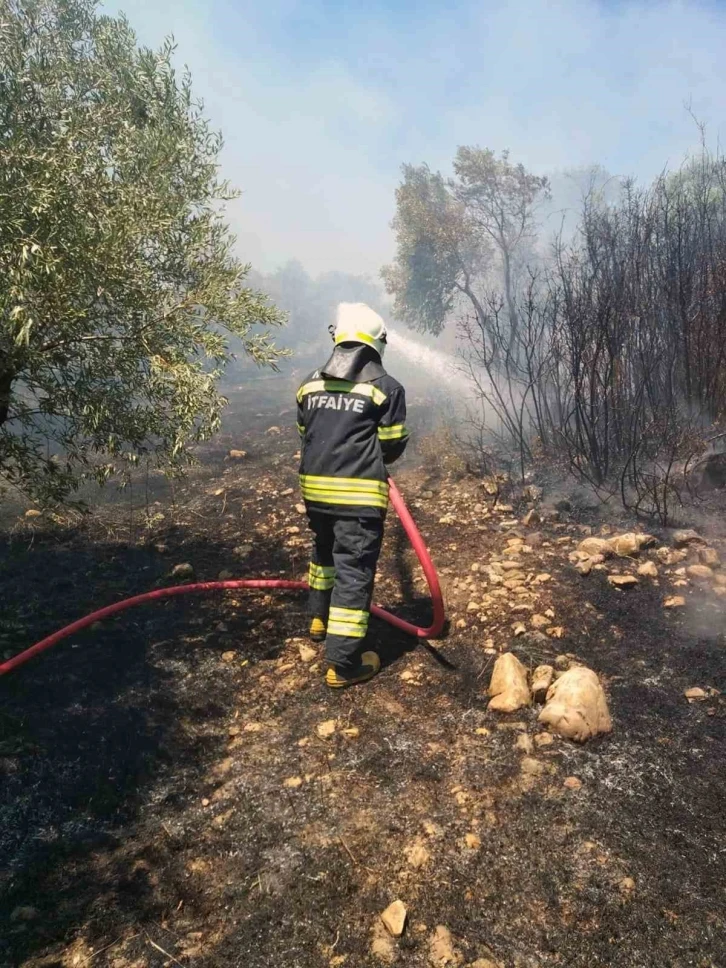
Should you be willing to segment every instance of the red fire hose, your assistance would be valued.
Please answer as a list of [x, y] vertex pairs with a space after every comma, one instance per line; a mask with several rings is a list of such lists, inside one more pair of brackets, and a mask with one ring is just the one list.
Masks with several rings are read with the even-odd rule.
[[[11, 672], [39, 654], [52, 647], [62, 640], [97, 622], [140, 604], [180, 595], [245, 588], [262, 589], [304, 589], [308, 587], [306, 582], [280, 579], [244, 579], [199, 583], [163, 588], [135, 596], [107, 606], [84, 617], [52, 634], [0, 665], [0, 677]], [[400, 630], [422, 639], [434, 638], [442, 631], [445, 621], [443, 600], [437, 574], [425, 544], [393, 480], [389, 478], [389, 491], [390, 501], [399, 517], [419, 560], [427, 580], [433, 604], [433, 622], [428, 628], [421, 628], [398, 617], [375, 605], [371, 608], [372, 613]]]

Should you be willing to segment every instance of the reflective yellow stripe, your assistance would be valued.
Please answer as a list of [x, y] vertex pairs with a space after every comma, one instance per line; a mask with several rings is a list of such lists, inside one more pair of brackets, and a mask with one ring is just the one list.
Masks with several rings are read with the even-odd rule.
[[377, 405], [381, 405], [386, 399], [386, 395], [370, 384], [338, 380], [315, 380], [301, 386], [297, 395], [298, 402], [302, 402], [303, 398], [309, 394], [322, 392], [333, 393], [340, 392], [357, 394], [371, 399]]
[[310, 572], [318, 577], [334, 577], [335, 573], [335, 566], [324, 566], [311, 562], [309, 566]]
[[311, 562], [309, 565], [308, 580], [308, 584], [311, 589], [322, 591], [328, 591], [334, 587], [335, 579], [335, 568], [332, 566], [322, 566]]
[[353, 638], [364, 638], [366, 634], [367, 630], [357, 626], [351, 626], [338, 622], [330, 621], [327, 630], [328, 635], [335, 635]]
[[299, 475], [302, 486], [321, 487], [326, 489], [347, 491], [352, 490], [378, 493], [384, 496], [388, 497], [388, 482], [374, 479], [333, 477], [310, 475]]
[[369, 615], [367, 611], [335, 607], [331, 607], [328, 623], [328, 634], [357, 638], [365, 637], [368, 627]]
[[297, 427], [298, 431], [301, 436], [304, 436], [305, 432], [305, 428], [303, 424], [297, 423]]
[[363, 342], [375, 348], [380, 344], [380, 340], [376, 340], [369, 335], [361, 332], [356, 332], [352, 334], [343, 332], [336, 335], [335, 340], [336, 345], [343, 342], [350, 341], [356, 341]]
[[344, 478], [335, 478], [318, 476], [300, 475], [301, 488], [303, 496], [306, 500], [320, 503], [353, 506], [375, 507], [385, 509], [388, 503], [388, 482], [366, 479]]
[[386, 427], [378, 427], [378, 436], [380, 440], [399, 440], [408, 436], [408, 432], [404, 424], [399, 424]]

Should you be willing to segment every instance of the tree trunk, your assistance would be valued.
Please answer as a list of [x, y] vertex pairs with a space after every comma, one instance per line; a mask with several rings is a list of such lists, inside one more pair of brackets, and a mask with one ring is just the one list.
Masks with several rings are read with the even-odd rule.
[[10, 405], [11, 390], [14, 378], [14, 374], [8, 370], [0, 369], [0, 427], [7, 421], [9, 413]]
[[[502, 245], [504, 285], [510, 329], [508, 342], [510, 354], [514, 352], [518, 334], [518, 321], [513, 289], [511, 263], [511, 256], [506, 246]], [[518, 355], [514, 354], [516, 360]]]

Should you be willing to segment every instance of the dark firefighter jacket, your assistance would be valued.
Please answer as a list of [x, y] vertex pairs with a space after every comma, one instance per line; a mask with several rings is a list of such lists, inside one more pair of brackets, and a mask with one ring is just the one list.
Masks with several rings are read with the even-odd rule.
[[345, 343], [337, 345], [327, 365], [306, 377], [297, 393], [297, 425], [302, 438], [300, 470], [301, 489], [308, 510], [343, 517], [385, 517], [388, 502], [387, 465], [402, 455], [407, 442], [405, 393], [402, 386], [384, 371], [377, 352], [369, 346]]

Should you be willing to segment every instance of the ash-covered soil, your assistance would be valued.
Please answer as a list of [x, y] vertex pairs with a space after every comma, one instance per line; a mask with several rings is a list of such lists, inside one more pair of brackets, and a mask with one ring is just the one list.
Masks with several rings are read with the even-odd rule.
[[[498, 964], [504, 968], [630, 966], [723, 968], [726, 946], [725, 702], [719, 694], [689, 705], [685, 688], [725, 689], [724, 600], [664, 566], [629, 592], [612, 588], [603, 569], [581, 578], [567, 557], [591, 526], [599, 534], [601, 521], [569, 513], [525, 528], [526, 503], [503, 504], [449, 458], [441, 438], [424, 439], [395, 475], [442, 573], [450, 623], [447, 636], [426, 648], [376, 622], [371, 633], [387, 664], [377, 681], [339, 695], [325, 690], [319, 657], [309, 653], [302, 596], [245, 594], [179, 599], [135, 610], [73, 638], [0, 682], [0, 965], [30, 968], [189, 966], [193, 968], [301, 968]], [[100, 508], [86, 521], [7, 518], [0, 553], [0, 654], [13, 654], [61, 625], [116, 599], [171, 582], [172, 567], [188, 561], [201, 581], [227, 570], [239, 577], [305, 576], [308, 540], [296, 486], [294, 415], [237, 396], [231, 410], [250, 414], [244, 431], [227, 432], [201, 454], [202, 466], [173, 491], [153, 478]], [[486, 689], [496, 654], [510, 648], [530, 667], [567, 653], [599, 672], [608, 693], [614, 732], [582, 746], [558, 738], [527, 753], [521, 736], [538, 737], [537, 706], [508, 716], [488, 713]], [[390, 520], [376, 598], [381, 604], [424, 623], [429, 618], [425, 587], [398, 524]], [[522, 587], [509, 589], [489, 576], [516, 535], [524, 539]], [[410, 914], [404, 937], [394, 942], [381, 930], [377, 915], [398, 898]], [[664, 600], [678, 593], [686, 606], [666, 610]], [[424, 427], [425, 410], [412, 406], [413, 423]], [[241, 460], [224, 460], [232, 447], [248, 452]], [[633, 572], [639, 562], [625, 561], [616, 570]], [[549, 621], [532, 635], [535, 614]]]

